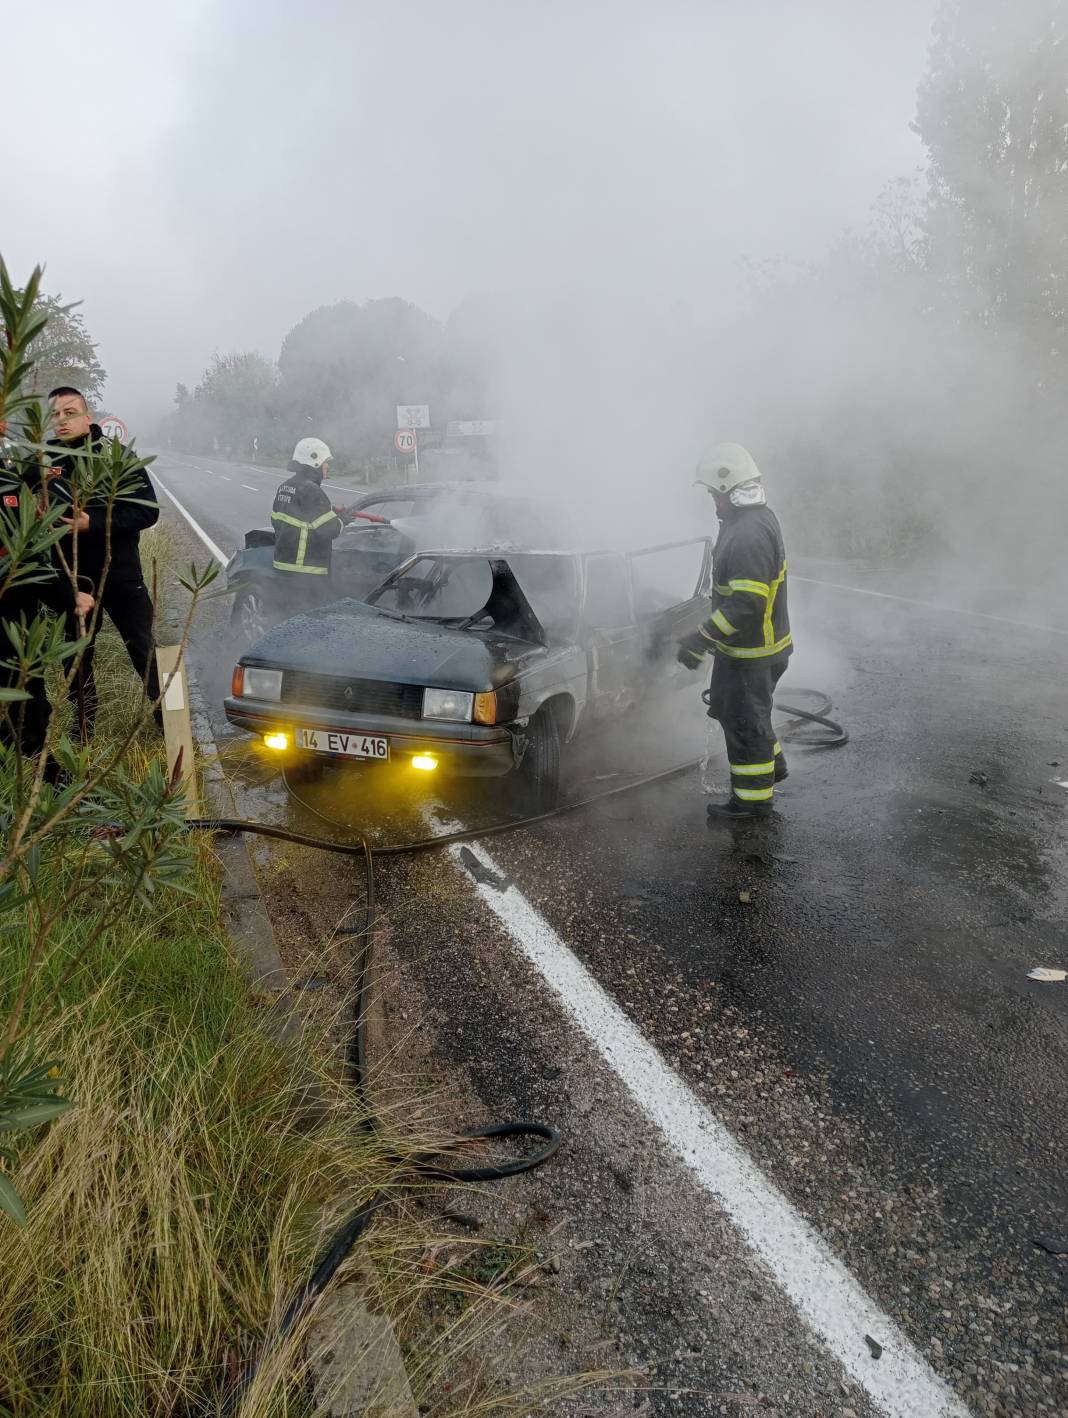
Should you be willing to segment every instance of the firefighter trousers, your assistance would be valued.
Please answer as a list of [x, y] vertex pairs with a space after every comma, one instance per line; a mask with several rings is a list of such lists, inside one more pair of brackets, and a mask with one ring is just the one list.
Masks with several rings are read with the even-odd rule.
[[708, 694], [708, 714], [720, 723], [724, 733], [731, 776], [732, 796], [745, 803], [772, 803], [776, 779], [786, 776], [785, 758], [772, 726], [773, 692], [788, 664], [788, 656], [781, 655], [765, 659], [739, 660], [716, 653]]

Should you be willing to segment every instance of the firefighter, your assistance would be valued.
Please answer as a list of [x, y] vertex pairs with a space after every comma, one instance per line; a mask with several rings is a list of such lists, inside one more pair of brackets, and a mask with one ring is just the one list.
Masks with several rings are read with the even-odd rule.
[[347, 514], [334, 508], [322, 487], [332, 456], [329, 446], [319, 438], [309, 437], [298, 441], [288, 466], [288, 476], [279, 486], [275, 496], [271, 517], [275, 538], [273, 567], [277, 580], [284, 583], [287, 605], [298, 599], [310, 605], [321, 599], [330, 571], [332, 544], [341, 531]]
[[731, 794], [727, 802], [708, 805], [710, 821], [727, 821], [771, 815], [775, 785], [787, 777], [786, 762], [772, 727], [773, 694], [793, 648], [787, 605], [787, 567], [781, 528], [767, 502], [761, 474], [749, 452], [740, 445], [725, 443], [708, 450], [698, 465], [696, 483], [712, 493], [721, 525], [713, 560], [712, 612], [699, 629], [680, 639], [677, 658], [688, 669], [698, 669], [707, 653], [714, 654], [707, 711], [723, 728], [731, 775]]

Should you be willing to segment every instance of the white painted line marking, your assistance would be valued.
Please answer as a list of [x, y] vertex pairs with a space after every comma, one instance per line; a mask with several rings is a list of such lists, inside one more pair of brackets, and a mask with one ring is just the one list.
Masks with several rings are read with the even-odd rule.
[[227, 481], [233, 481], [229, 476], [221, 474], [217, 474], [221, 479]]
[[789, 581], [809, 584], [854, 594], [887, 600], [932, 610], [942, 613], [971, 617], [995, 623], [1039, 631], [1060, 636], [1068, 636], [1068, 629], [1014, 619], [966, 609], [838, 583], [832, 583], [791, 573]]
[[259, 493], [260, 489], [252, 485], [244, 484], [242, 482], [241, 486], [242, 488]]
[[203, 543], [216, 561], [225, 567], [229, 559], [167, 487], [163, 482], [158, 473], [153, 471], [153, 476], [158, 486], [166, 495]]
[[[555, 931], [513, 885], [503, 891], [475, 881], [476, 892], [559, 999], [560, 1003], [706, 1191], [714, 1196], [803, 1317], [855, 1381], [861, 1385], [888, 1418], [969, 1418], [968, 1410], [928, 1364], [889, 1315], [884, 1314], [827, 1245], [764, 1175], [717, 1117], [696, 1096], [580, 962]], [[490, 854], [474, 842], [467, 845], [478, 861], [499, 877], [504, 874]], [[874, 1361], [863, 1336], [869, 1334], [883, 1346], [882, 1358]], [[462, 867], [459, 844], [446, 849], [453, 861]], [[449, 831], [462, 825], [436, 822], [436, 830]]]

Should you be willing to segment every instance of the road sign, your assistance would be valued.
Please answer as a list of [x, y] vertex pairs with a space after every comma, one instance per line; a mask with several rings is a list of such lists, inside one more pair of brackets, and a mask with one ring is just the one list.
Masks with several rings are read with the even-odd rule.
[[127, 443], [129, 436], [127, 428], [123, 421], [116, 416], [108, 414], [100, 419], [100, 427], [105, 438], [109, 440], [117, 437], [121, 443]]
[[416, 446], [416, 434], [414, 429], [400, 429], [394, 435], [394, 446], [399, 453], [414, 453]]
[[455, 430], [457, 435], [468, 437], [489, 437], [495, 435], [497, 431], [496, 420], [464, 420], [448, 426], [449, 433]]
[[430, 411], [428, 405], [397, 405], [397, 429], [426, 429], [430, 427]]

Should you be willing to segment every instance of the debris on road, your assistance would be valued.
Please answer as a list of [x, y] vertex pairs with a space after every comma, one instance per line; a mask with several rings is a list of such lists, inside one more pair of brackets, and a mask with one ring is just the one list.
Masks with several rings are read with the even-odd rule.
[[1053, 1256], [1068, 1256], [1068, 1240], [1061, 1240], [1046, 1236], [1037, 1236], [1032, 1238], [1032, 1242], [1036, 1247]]
[[1028, 973], [1028, 979], [1043, 982], [1063, 982], [1068, 976], [1068, 972], [1064, 969], [1041, 967], [1037, 967]]
[[865, 1334], [864, 1338], [874, 1360], [878, 1360], [881, 1356], [883, 1352], [883, 1348], [881, 1344], [869, 1335]]
[[477, 883], [490, 886], [501, 892], [507, 891], [513, 883], [510, 879], [497, 873], [485, 866], [469, 848], [465, 846], [460, 850], [460, 859], [464, 867]]
[[738, 894], [739, 901], [744, 904], [750, 904], [752, 900], [752, 893], [748, 890], [741, 890]]
[[1054, 779], [1050, 780], [1054, 785], [1059, 786], [1065, 789], [1068, 789], [1068, 780], [1060, 780]]
[[969, 782], [981, 787], [985, 787], [989, 781], [989, 775], [980, 770], [975, 770], [970, 774]]

